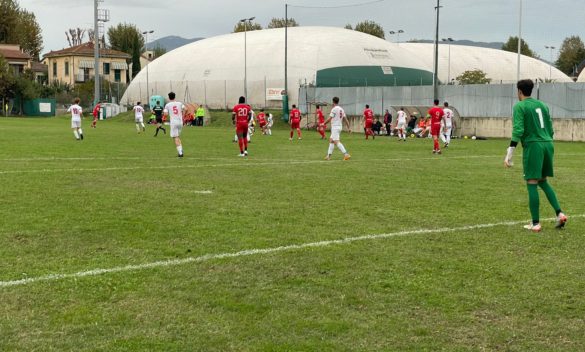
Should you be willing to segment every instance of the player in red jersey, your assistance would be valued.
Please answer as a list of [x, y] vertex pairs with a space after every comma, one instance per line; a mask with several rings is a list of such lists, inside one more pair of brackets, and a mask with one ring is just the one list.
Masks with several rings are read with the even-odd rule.
[[266, 119], [266, 115], [264, 111], [264, 109], [261, 109], [259, 114], [256, 116], [259, 126], [261, 129], [263, 135], [267, 134], [266, 133], [267, 122]]
[[101, 102], [98, 102], [94, 108], [92, 113], [93, 117], [93, 121], [91, 126], [92, 128], [96, 128], [97, 122], [99, 118], [99, 114], [101, 109]]
[[316, 110], [317, 126], [317, 130], [321, 136], [321, 139], [326, 139], [325, 132], [326, 127], [325, 126], [325, 121], [323, 113], [320, 105], [316, 105]]
[[248, 129], [248, 125], [250, 117], [251, 107], [245, 103], [246, 101], [245, 97], [241, 96], [238, 104], [234, 106], [232, 113], [232, 120], [236, 127], [236, 134], [240, 150], [240, 157], [248, 156], [248, 150], [247, 152], [248, 142], [247, 137]]
[[374, 114], [372, 110], [370, 109], [369, 105], [366, 105], [363, 114], [364, 120], [364, 124], [365, 136], [366, 140], [369, 139], [370, 134], [374, 140], [375, 139], [374, 132], [373, 134], [372, 127], [374, 119]]
[[296, 105], [292, 105], [292, 109], [290, 112], [290, 120], [289, 122], [291, 127], [290, 136], [289, 140], [292, 141], [294, 132], [295, 129], [297, 131], [298, 139], [300, 140], [302, 139], [300, 126], [301, 118], [301, 114], [300, 110], [296, 108]]
[[427, 112], [431, 117], [431, 133], [433, 140], [434, 146], [433, 150], [433, 154], [442, 154], [440, 149], [438, 140], [441, 128], [441, 123], [444, 112], [442, 108], [438, 106], [439, 104], [439, 100], [435, 98], [434, 102], [434, 106]]

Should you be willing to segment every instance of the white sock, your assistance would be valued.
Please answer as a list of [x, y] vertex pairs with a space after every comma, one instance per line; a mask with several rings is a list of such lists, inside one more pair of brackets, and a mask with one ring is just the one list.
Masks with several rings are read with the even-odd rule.
[[141, 123], [141, 126], [144, 130], [145, 126], [144, 123]]
[[76, 139], [77, 139], [81, 138], [79, 136], [79, 134], [77, 130], [73, 130], [74, 135]]
[[334, 148], [335, 145], [332, 143], [330, 143], [328, 150], [328, 155], [332, 155]]
[[83, 133], [81, 128], [79, 128], [78, 131], [81, 136]]
[[443, 143], [447, 143], [447, 141], [445, 135], [446, 134], [440, 134], [440, 137]]
[[183, 154], [183, 150], [182, 145], [178, 146], [176, 148], [178, 152], [179, 155], [182, 155]]
[[347, 152], [345, 148], [341, 142], [338, 142], [337, 146], [338, 148], [344, 155], [348, 153]]
[[136, 125], [136, 129], [139, 133], [140, 131], [140, 127], [138, 123], [134, 124]]
[[450, 135], [446, 135], [446, 143], [449, 144], [451, 139], [451, 136]]

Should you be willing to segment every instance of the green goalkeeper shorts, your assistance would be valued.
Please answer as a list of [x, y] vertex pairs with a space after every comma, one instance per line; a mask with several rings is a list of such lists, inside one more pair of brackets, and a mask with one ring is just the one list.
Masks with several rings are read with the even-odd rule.
[[553, 168], [554, 146], [552, 142], [529, 142], [523, 146], [523, 160], [524, 180], [541, 179], [554, 176]]

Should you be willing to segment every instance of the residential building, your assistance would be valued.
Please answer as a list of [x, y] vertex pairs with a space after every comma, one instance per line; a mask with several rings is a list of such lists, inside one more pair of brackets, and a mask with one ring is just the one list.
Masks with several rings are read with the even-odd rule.
[[[73, 86], [78, 83], [83, 83], [93, 79], [95, 75], [94, 68], [94, 45], [91, 41], [90, 42], [57, 51], [52, 51], [44, 55], [43, 61], [48, 67], [48, 78], [49, 82], [58, 81]], [[108, 49], [100, 49], [99, 61], [100, 75], [103, 79], [113, 82], [127, 83], [126, 78], [126, 73], [128, 69], [127, 60], [131, 58], [128, 54], [116, 50]]]
[[0, 54], [6, 59], [11, 70], [12, 70], [15, 75], [22, 74], [25, 69], [30, 69], [31, 65], [32, 59], [30, 55], [22, 51], [19, 45], [15, 44], [0, 44]]

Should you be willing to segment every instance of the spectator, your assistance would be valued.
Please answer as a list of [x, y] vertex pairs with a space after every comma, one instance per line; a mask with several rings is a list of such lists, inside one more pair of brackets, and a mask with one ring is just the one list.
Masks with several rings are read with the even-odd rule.
[[376, 118], [375, 122], [372, 126], [372, 132], [380, 136], [383, 125], [382, 122], [380, 122], [379, 118]]
[[384, 122], [386, 129], [386, 134], [387, 136], [391, 136], [391, 132], [392, 130], [391, 126], [392, 122], [392, 116], [388, 109], [385, 110], [384, 118]]
[[196, 125], [199, 126], [203, 126], [203, 122], [205, 114], [205, 110], [202, 105], [199, 105], [196, 111]]

